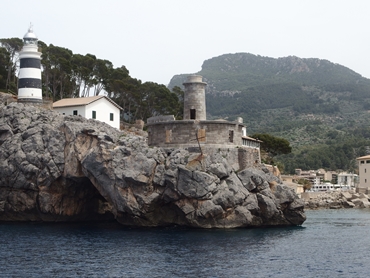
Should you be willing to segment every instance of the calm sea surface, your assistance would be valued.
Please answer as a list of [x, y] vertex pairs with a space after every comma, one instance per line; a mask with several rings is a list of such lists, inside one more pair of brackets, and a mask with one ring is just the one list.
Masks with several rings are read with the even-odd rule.
[[129, 229], [116, 224], [56, 224], [0, 223], [0, 277], [229, 277], [370, 277], [370, 210], [347, 209], [349, 210], [322, 210], [305, 212], [308, 218], [302, 227], [265, 229], [202, 230], [177, 228], [143, 229]]

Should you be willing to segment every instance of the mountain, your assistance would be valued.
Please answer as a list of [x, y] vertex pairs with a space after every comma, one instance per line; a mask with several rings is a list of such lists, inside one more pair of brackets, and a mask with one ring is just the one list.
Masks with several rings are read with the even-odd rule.
[[[347, 67], [325, 60], [313, 58], [306, 59], [293, 56], [277, 58], [264, 57], [248, 53], [224, 54], [204, 61], [201, 71], [195, 73], [203, 76], [208, 85], [206, 90], [207, 114], [208, 119], [221, 118], [232, 120], [241, 116], [248, 127], [249, 134], [258, 133], [268, 133], [287, 139], [295, 149], [294, 153], [299, 154], [305, 149], [314, 147], [318, 149], [355, 139], [366, 140], [370, 138], [370, 129], [368, 125], [370, 118], [370, 79], [365, 78]], [[174, 86], [181, 86], [187, 74], [181, 74], [173, 77], [168, 85], [170, 89]], [[353, 161], [347, 165], [340, 163], [322, 168], [331, 168], [340, 166], [350, 169], [356, 166]], [[352, 152], [353, 156], [363, 152], [363, 148], [359, 151], [360, 145]], [[300, 165], [292, 165], [291, 167], [300, 167]], [[367, 140], [364, 144], [370, 144]]]

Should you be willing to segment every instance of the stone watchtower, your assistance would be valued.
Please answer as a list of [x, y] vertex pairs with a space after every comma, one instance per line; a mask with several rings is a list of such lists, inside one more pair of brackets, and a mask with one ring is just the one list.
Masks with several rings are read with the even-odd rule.
[[251, 166], [260, 161], [260, 151], [259, 149], [260, 141], [246, 136], [246, 127], [241, 119], [232, 122], [224, 120], [206, 120], [206, 112], [205, 89], [207, 84], [202, 81], [202, 76], [198, 75], [190, 75], [183, 84], [184, 86], [184, 115], [183, 120], [175, 120], [174, 115], [164, 115], [151, 117], [147, 119], [148, 145], [151, 146], [162, 147], [169, 153], [175, 148], [182, 148], [195, 153], [206, 153], [209, 155], [219, 153], [229, 161], [235, 170], [239, 170]]
[[183, 84], [185, 88], [184, 97], [184, 120], [197, 120], [201, 121], [206, 120], [206, 114], [205, 91], [205, 87], [208, 84], [202, 81], [202, 76], [198, 75], [191, 75], [187, 77], [187, 81]]

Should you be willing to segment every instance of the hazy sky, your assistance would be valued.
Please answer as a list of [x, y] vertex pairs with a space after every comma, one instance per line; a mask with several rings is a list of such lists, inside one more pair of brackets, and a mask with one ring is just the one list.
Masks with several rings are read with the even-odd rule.
[[211, 0], [67, 0], [1, 0], [1, 16], [0, 38], [23, 37], [32, 21], [37, 37], [45, 43], [67, 48], [82, 55], [90, 53], [101, 59], [111, 60], [115, 67], [126, 66], [131, 76], [140, 80], [168, 84], [173, 75], [183, 73], [193, 73], [199, 71], [204, 60], [228, 53], [246, 52], [275, 58], [293, 55], [303, 58], [320, 58], [349, 67], [365, 77], [370, 78], [370, 0]]

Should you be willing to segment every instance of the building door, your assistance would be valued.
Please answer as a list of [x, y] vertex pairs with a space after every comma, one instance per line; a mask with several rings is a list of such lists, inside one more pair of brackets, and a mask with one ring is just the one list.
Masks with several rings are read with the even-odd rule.
[[190, 109], [190, 119], [194, 119], [195, 121], [196, 117], [196, 110], [194, 109]]

